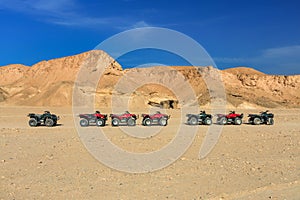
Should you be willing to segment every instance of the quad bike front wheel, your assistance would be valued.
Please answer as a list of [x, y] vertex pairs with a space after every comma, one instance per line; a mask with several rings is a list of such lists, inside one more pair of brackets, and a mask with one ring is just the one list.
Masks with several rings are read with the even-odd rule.
[[54, 124], [54, 123], [53, 119], [49, 118], [47, 118], [44, 123], [46, 123], [44, 124], [48, 127], [52, 127]]
[[102, 119], [97, 119], [96, 121], [96, 125], [100, 127], [100, 126], [104, 126], [105, 125], [105, 121]]
[[81, 119], [80, 122], [80, 126], [83, 127], [87, 127], [89, 125], [89, 121], [86, 119]]
[[237, 125], [241, 125], [242, 123], [242, 122], [241, 118], [236, 118], [234, 122], [236, 126]]
[[210, 118], [206, 118], [204, 121], [205, 125], [211, 125], [212, 123], [212, 119]]
[[167, 119], [163, 118], [162, 117], [159, 121], [159, 124], [162, 126], [166, 126], [167, 124]]
[[38, 123], [36, 119], [32, 118], [31, 118], [28, 123], [29, 123], [29, 126], [34, 127], [36, 127]]
[[270, 126], [271, 125], [274, 125], [274, 119], [273, 118], [269, 118], [268, 122]]
[[130, 126], [135, 126], [136, 124], [136, 123], [135, 119], [131, 118], [129, 120], [128, 118], [127, 125]]

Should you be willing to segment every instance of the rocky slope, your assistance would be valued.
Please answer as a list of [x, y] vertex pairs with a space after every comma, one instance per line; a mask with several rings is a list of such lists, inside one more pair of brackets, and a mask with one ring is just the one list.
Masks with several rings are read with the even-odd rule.
[[236, 105], [242, 104], [244, 102], [249, 102], [260, 106], [267, 107], [276, 107], [280, 106], [285, 107], [299, 107], [300, 97], [300, 75], [293, 76], [289, 76], [267, 75], [252, 69], [244, 68], [236, 68], [222, 71], [222, 76], [224, 81], [227, 92], [228, 101]]
[[[211, 97], [214, 89], [207, 87], [209, 81], [223, 80], [226, 93], [227, 105], [233, 107], [241, 107], [245, 108], [258, 107], [300, 107], [300, 75], [292, 76], [287, 76], [267, 75], [249, 68], [242, 67], [229, 69], [220, 71], [211, 67], [157, 67], [123, 70], [121, 66], [103, 51], [91, 51], [77, 55], [40, 62], [30, 67], [21, 65], [12, 65], [0, 67], [0, 102], [4, 105], [56, 106], [68, 106], [72, 105], [72, 99], [73, 89], [78, 73], [82, 66], [87, 66], [86, 71], [83, 75], [94, 77], [99, 71], [98, 65], [105, 65], [105, 70], [99, 80], [97, 88], [94, 92], [96, 94], [96, 105], [106, 107], [112, 104], [112, 97], [116, 96], [119, 100], [123, 98], [128, 100], [132, 106], [138, 106], [142, 107], [163, 105], [167, 107], [178, 107], [178, 99], [175, 93], [173, 86], [184, 93], [187, 89], [185, 85], [191, 86], [200, 105], [209, 105]], [[83, 87], [82, 92], [93, 92], [87, 87]], [[193, 102], [182, 101], [187, 104]]]

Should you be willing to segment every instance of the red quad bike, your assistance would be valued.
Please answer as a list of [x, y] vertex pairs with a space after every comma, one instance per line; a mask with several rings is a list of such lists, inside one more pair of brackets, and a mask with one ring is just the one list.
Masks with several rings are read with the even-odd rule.
[[230, 111], [229, 114], [225, 115], [226, 114], [217, 114], [217, 123], [221, 125], [230, 124], [241, 125], [242, 123], [243, 113], [239, 114], [236, 114], [235, 111]]
[[152, 114], [142, 114], [143, 120], [142, 119], [142, 124], [145, 126], [152, 126], [150, 125], [154, 124], [162, 126], [167, 126], [168, 120], [170, 117], [170, 115], [163, 114], [158, 111], [156, 113], [151, 115]]
[[111, 122], [112, 126], [119, 126], [119, 124], [124, 124], [130, 126], [135, 126], [136, 124], [137, 115], [129, 113], [127, 110], [125, 113], [119, 115], [115, 114], [110, 114], [111, 120], [112, 120]]
[[81, 118], [80, 122], [80, 126], [85, 127], [89, 126], [90, 124], [94, 123], [98, 126], [100, 127], [101, 126], [105, 126], [105, 124], [107, 120], [107, 116], [106, 114], [102, 114], [98, 111], [97, 111], [93, 114], [79, 114], [80, 119]]

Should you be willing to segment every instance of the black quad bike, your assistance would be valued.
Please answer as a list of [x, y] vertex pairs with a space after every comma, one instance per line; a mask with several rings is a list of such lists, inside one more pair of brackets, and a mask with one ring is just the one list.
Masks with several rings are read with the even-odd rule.
[[268, 125], [266, 124], [273, 125], [274, 123], [274, 115], [273, 113], [269, 113], [269, 111], [267, 110], [263, 112], [261, 112], [258, 114], [249, 114], [248, 117], [249, 117], [248, 122], [250, 124], [257, 125], [264, 124]]
[[210, 114], [206, 114], [206, 112], [201, 110], [199, 114], [188, 114], [185, 116], [189, 119], [187, 119], [187, 124], [192, 125], [197, 125], [201, 124], [206, 125], [211, 125], [212, 123], [212, 115]]
[[95, 124], [100, 127], [103, 126], [105, 126], [105, 124], [107, 120], [107, 114], [101, 114], [100, 111], [96, 111], [95, 113], [91, 114], [79, 114], [80, 119], [81, 118], [80, 122], [80, 126], [82, 127], [86, 127], [90, 125], [91, 124]]
[[57, 125], [57, 121], [59, 120], [59, 116], [52, 114], [48, 111], [44, 111], [44, 113], [42, 114], [29, 113], [28, 116], [30, 118], [29, 121], [29, 126], [34, 127], [44, 124], [45, 126], [50, 127]]

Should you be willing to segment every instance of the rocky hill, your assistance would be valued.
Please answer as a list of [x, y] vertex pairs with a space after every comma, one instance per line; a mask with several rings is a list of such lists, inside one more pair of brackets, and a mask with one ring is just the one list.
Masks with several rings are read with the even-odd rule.
[[[105, 63], [105, 70], [101, 78], [99, 79], [98, 86], [95, 92], [97, 106], [104, 107], [111, 105], [113, 95], [130, 99], [130, 105], [143, 107], [152, 106], [161, 106], [175, 108], [179, 106], [175, 93], [169, 88], [158, 83], [167, 83], [178, 87], [181, 91], [185, 90], [182, 85], [176, 85], [182, 78], [194, 91], [200, 106], [210, 105], [211, 92], [204, 80], [207, 76], [211, 77], [212, 74], [219, 74], [224, 83], [226, 94], [226, 101], [228, 106], [235, 107], [251, 108], [256, 107], [300, 107], [300, 75], [290, 76], [267, 75], [252, 69], [243, 67], [235, 68], [219, 71], [211, 67], [158, 67], [131, 69], [123, 70], [121, 66], [103, 51], [91, 51], [77, 55], [40, 62], [30, 67], [21, 65], [11, 65], [0, 67], [0, 104], [5, 105], [48, 106], [72, 106], [72, 101], [73, 87], [79, 71], [82, 66], [88, 66], [85, 76], [92, 76], [97, 73], [96, 65], [100, 63]], [[146, 76], [148, 80], [153, 80], [141, 86]], [[84, 92], [88, 92], [88, 87], [86, 87]], [[129, 92], [129, 88], [135, 88]]]

